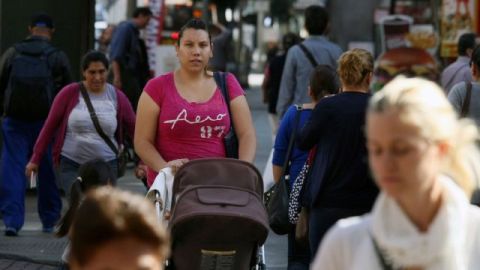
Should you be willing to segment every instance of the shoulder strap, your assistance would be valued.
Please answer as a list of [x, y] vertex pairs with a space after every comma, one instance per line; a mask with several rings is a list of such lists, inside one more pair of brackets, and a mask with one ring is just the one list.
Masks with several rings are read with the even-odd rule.
[[313, 67], [316, 67], [318, 64], [313, 55], [312, 54], [303, 43], [300, 43], [298, 44], [301, 49], [310, 62]]
[[467, 116], [469, 112], [470, 103], [472, 90], [472, 83], [470, 82], [465, 82], [466, 86], [466, 96], [464, 102], [463, 102], [460, 115], [462, 118]]
[[391, 263], [387, 261], [383, 254], [383, 253], [378, 245], [378, 244], [371, 233], [369, 233], [370, 235], [370, 237], [374, 246], [375, 252], [379, 260], [381, 266], [383, 270], [394, 270], [394, 269]]
[[99, 123], [98, 118], [96, 114], [88, 94], [82, 82], [79, 83], [80, 91], [84, 100], [89, 111], [90, 116], [97, 132], [100, 136], [102, 138], [115, 154], [117, 156], [119, 155], [119, 151], [112, 141], [110, 139], [104, 132]]
[[[456, 76], [460, 71], [461, 70], [466, 67], [468, 67], [469, 64], [464, 64], [457, 68], [449, 80], [446, 84], [446, 86], [450, 85], [452, 83]], [[447, 90], [449, 89], [444, 89]]]
[[228, 112], [230, 116], [230, 128], [233, 129], [233, 126], [232, 121], [233, 123], [230, 105], [230, 99], [226, 81], [226, 74], [228, 73], [222, 72], [214, 72], [214, 78], [216, 82], [216, 83], [220, 89], [225, 101], [227, 105]]
[[284, 163], [282, 169], [282, 174], [280, 175], [284, 175], [288, 173], [290, 165], [290, 160], [293, 148], [293, 144], [294, 145], [298, 127], [299, 126], [301, 111], [302, 113], [302, 107], [298, 104], [294, 122], [294, 127], [292, 131], [288, 146]]

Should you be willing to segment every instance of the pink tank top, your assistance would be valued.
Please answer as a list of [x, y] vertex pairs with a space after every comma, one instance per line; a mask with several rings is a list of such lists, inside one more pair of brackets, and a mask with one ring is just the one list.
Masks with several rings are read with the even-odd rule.
[[[225, 152], [223, 142], [223, 138], [228, 132], [230, 128], [230, 119], [226, 103], [219, 88], [214, 93], [208, 101], [201, 103], [186, 101], [178, 92], [174, 83], [174, 74], [171, 72], [153, 79], [148, 82], [144, 90], [154, 101], [159, 106], [160, 110], [157, 127], [158, 127], [155, 142], [155, 146], [164, 160], [168, 161], [183, 158], [194, 159], [210, 157], [225, 157]], [[227, 86], [229, 91], [230, 99], [232, 100], [245, 93], [236, 79], [232, 74], [227, 74]], [[147, 176], [148, 184], [152, 184], [157, 173], [150, 169]]]

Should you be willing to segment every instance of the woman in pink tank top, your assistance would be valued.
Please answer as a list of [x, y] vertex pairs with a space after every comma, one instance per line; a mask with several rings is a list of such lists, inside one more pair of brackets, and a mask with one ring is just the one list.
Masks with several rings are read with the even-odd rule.
[[136, 152], [149, 168], [147, 176], [148, 185], [151, 185], [158, 172], [165, 167], [172, 167], [174, 171], [191, 159], [211, 157], [225, 157], [224, 136], [229, 132], [231, 120], [239, 141], [239, 159], [251, 162], [255, 159], [256, 138], [250, 111], [243, 90], [236, 79], [231, 73], [226, 75], [226, 84], [230, 99], [231, 116], [229, 113], [227, 105], [219, 87], [214, 80], [213, 73], [207, 70], [208, 61], [212, 56], [212, 41], [206, 25], [202, 20], [192, 19], [181, 29], [176, 47], [176, 52], [180, 65], [179, 69], [162, 75], [151, 80], [147, 83], [138, 103], [137, 120], [134, 143]]

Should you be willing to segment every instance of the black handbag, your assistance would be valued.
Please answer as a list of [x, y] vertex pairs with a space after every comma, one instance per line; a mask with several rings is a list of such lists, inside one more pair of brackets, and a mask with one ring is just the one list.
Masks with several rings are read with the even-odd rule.
[[128, 153], [119, 143], [119, 148], [115, 147], [114, 143], [110, 139], [104, 132], [99, 123], [98, 118], [92, 104], [87, 92], [82, 82], [80, 82], [79, 85], [82, 96], [89, 111], [90, 116], [95, 128], [97, 132], [115, 154], [117, 158], [117, 177], [121, 177], [124, 176], [128, 159]]
[[227, 88], [226, 79], [226, 73], [222, 72], [214, 72], [214, 78], [216, 82], [219, 87], [227, 105], [228, 111], [230, 118], [230, 128], [228, 132], [223, 139], [226, 153], [226, 157], [238, 159], [238, 150], [239, 146], [238, 139], [235, 132], [233, 124], [233, 120], [230, 105], [230, 100], [229, 93]]
[[289, 198], [288, 181], [291, 155], [296, 135], [301, 112], [301, 107], [297, 107], [297, 111], [295, 119], [295, 126], [291, 135], [282, 171], [282, 175], [278, 182], [276, 183], [268, 193], [270, 193], [270, 198], [267, 206], [267, 210], [270, 228], [277, 234], [281, 235], [290, 233], [294, 225], [289, 222], [288, 215]]

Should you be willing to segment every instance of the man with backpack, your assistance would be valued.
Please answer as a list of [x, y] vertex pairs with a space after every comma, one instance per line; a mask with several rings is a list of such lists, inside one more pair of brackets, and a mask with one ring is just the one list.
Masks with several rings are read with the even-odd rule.
[[[33, 16], [29, 28], [30, 36], [8, 49], [2, 56], [0, 60], [0, 106], [3, 117], [2, 130], [3, 140], [2, 159], [0, 165], [0, 208], [5, 226], [5, 236], [16, 236], [24, 224], [25, 204], [25, 192], [27, 180], [25, 176], [25, 167], [32, 152], [33, 147], [50, 109], [53, 99], [60, 89], [71, 81], [70, 66], [66, 54], [50, 44], [51, 37], [54, 32], [54, 25], [51, 17], [45, 14], [38, 14]], [[59, 191], [55, 181], [55, 177], [50, 149], [41, 162], [38, 174], [38, 182], [36, 175], [31, 175], [28, 180], [33, 188], [36, 184], [38, 197], [38, 210], [44, 232], [52, 232], [54, 227], [60, 216], [61, 208], [61, 201]]]
[[328, 28], [329, 18], [328, 13], [325, 8], [318, 5], [311, 5], [305, 9], [305, 27], [310, 36], [301, 43], [294, 46], [288, 51], [282, 76], [276, 110], [279, 117], [282, 118], [284, 114], [291, 104], [300, 104], [312, 102], [308, 94], [308, 83], [312, 72], [317, 65], [328, 65], [336, 69], [336, 61], [342, 53], [341, 48], [336, 44], [329, 41], [325, 35]]

